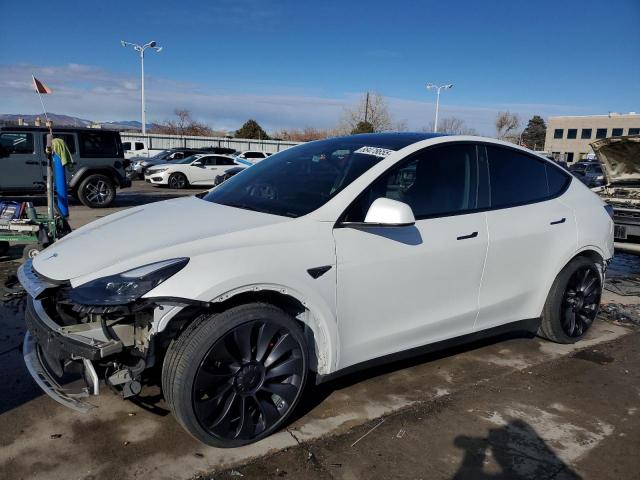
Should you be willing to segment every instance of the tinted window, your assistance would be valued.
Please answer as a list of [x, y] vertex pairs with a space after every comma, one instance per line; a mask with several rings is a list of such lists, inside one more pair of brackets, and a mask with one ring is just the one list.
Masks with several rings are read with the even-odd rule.
[[[70, 134], [62, 133], [58, 133], [54, 132], [54, 138], [59, 138], [63, 140], [67, 146], [71, 154], [76, 154], [76, 148], [74, 135]], [[43, 141], [43, 152], [46, 148], [47, 134], [43, 134], [42, 143]]]
[[613, 128], [612, 131], [612, 136], [622, 136], [623, 134], [623, 129], [621, 128]]
[[235, 163], [233, 160], [225, 157], [215, 157], [216, 161], [216, 165], [225, 166], [234, 165]]
[[12, 133], [7, 132], [0, 134], [0, 147], [5, 154], [34, 154], [34, 141], [33, 134], [29, 133]]
[[629, 128], [628, 135], [636, 135], [640, 134], [640, 128]]
[[119, 155], [118, 143], [115, 135], [105, 132], [100, 132], [80, 132], [78, 133], [80, 148], [80, 154], [82, 157], [105, 158], [114, 157], [118, 157]]
[[562, 129], [555, 129], [554, 132], [554, 139], [562, 139], [563, 137], [564, 130]]
[[248, 159], [251, 158], [264, 158], [264, 154], [263, 154], [260, 152], [248, 152], [246, 153], [245, 153], [244, 157]]
[[135, 150], [140, 150], [144, 149], [144, 144], [141, 142], [135, 142]]
[[577, 137], [577, 129], [568, 129], [567, 132], [567, 138], [570, 139], [576, 139]]
[[122, 142], [123, 150], [128, 151], [126, 150], [131, 150], [131, 142]]
[[370, 206], [377, 198], [385, 197], [407, 203], [412, 209], [416, 219], [454, 214], [476, 209], [478, 205], [478, 170], [476, 158], [476, 147], [472, 145], [455, 145], [451, 146], [430, 148], [418, 153], [407, 162], [403, 163], [387, 172], [362, 194], [346, 214], [344, 220], [350, 222], [362, 222]]
[[598, 128], [596, 131], [596, 138], [600, 139], [601, 138], [606, 138], [607, 134], [607, 129], [605, 128]]
[[581, 139], [591, 139], [592, 133], [592, 129], [582, 129], [581, 134]]
[[571, 177], [560, 168], [556, 167], [548, 162], [545, 166], [547, 175], [548, 188], [550, 196], [555, 196], [559, 194], [566, 186], [570, 181]]
[[528, 155], [506, 148], [487, 146], [489, 165], [489, 176], [491, 192], [491, 207], [496, 208], [506, 207], [540, 200], [548, 196], [547, 178], [544, 161], [536, 159]]

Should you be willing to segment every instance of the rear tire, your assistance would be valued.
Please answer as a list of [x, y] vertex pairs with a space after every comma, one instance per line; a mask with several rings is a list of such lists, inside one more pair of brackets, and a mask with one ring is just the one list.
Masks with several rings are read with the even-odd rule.
[[556, 278], [552, 286], [543, 310], [542, 321], [539, 331], [539, 335], [552, 341], [563, 344], [574, 343], [582, 338], [597, 316], [602, 290], [602, 279], [599, 268], [592, 260], [579, 256], [568, 263]]
[[168, 183], [169, 188], [174, 189], [182, 189], [186, 188], [189, 184], [187, 177], [181, 173], [174, 173], [169, 176]]
[[302, 329], [290, 316], [277, 307], [263, 303], [254, 303], [235, 307], [216, 315], [205, 314], [196, 319], [171, 343], [163, 363], [162, 385], [166, 401], [179, 423], [195, 438], [208, 445], [222, 448], [237, 447], [255, 442], [273, 433], [283, 425], [298, 403], [306, 383], [308, 364], [308, 353]]
[[116, 189], [115, 184], [112, 179], [102, 174], [90, 174], [80, 182], [77, 192], [77, 196], [81, 203], [90, 208], [104, 208], [109, 206], [115, 198], [116, 194]]

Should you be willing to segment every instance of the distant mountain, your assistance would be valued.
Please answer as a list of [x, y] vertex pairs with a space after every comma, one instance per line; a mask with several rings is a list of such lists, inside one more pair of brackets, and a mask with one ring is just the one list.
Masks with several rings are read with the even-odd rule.
[[[48, 113], [48, 118], [52, 121], [54, 125], [63, 126], [70, 126], [87, 127], [94, 123], [89, 120], [62, 114]], [[40, 118], [44, 122], [45, 119], [43, 114], [32, 115], [28, 114], [0, 114], [0, 120], [12, 122], [17, 122], [20, 117], [29, 125], [33, 125], [36, 118]]]
[[[96, 123], [99, 123], [104, 128], [121, 131], [132, 130], [141, 131], [141, 122], [127, 120], [106, 122], [97, 122], [68, 115], [52, 113], [48, 113], [48, 118], [53, 122], [54, 126], [67, 126], [88, 127]], [[34, 115], [26, 114], [0, 114], [0, 123], [3, 122], [17, 123], [20, 118], [29, 125], [33, 125], [38, 116], [44, 123], [44, 114], [38, 114]], [[152, 128], [155, 124], [147, 124], [148, 129]]]

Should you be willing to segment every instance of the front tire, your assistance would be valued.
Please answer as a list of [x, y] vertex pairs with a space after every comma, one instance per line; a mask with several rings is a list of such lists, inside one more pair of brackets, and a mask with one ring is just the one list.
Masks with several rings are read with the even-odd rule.
[[169, 176], [168, 183], [169, 188], [174, 189], [183, 189], [187, 187], [189, 183], [185, 175], [181, 173], [174, 173]]
[[91, 174], [82, 180], [78, 188], [77, 196], [81, 203], [90, 208], [104, 208], [110, 206], [116, 195], [116, 188], [112, 179], [102, 174]]
[[597, 264], [585, 257], [576, 257], [564, 267], [555, 279], [544, 307], [539, 334], [552, 341], [564, 344], [574, 343], [583, 337], [597, 316], [603, 287], [601, 274]]
[[273, 433], [283, 425], [299, 401], [307, 378], [308, 354], [302, 329], [290, 316], [277, 307], [262, 302], [233, 307], [223, 313], [212, 315], [205, 314], [198, 318], [170, 345], [163, 364], [162, 385], [167, 403], [182, 426], [198, 440], [211, 446], [224, 448], [241, 446], [255, 442]]

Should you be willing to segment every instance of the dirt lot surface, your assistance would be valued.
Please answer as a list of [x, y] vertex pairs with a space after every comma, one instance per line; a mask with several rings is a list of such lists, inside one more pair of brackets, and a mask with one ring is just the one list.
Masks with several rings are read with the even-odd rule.
[[[92, 402], [99, 407], [84, 415], [64, 408], [40, 392], [24, 367], [20, 350], [24, 329], [24, 299], [7, 287], [0, 293], [0, 479], [26, 479], [237, 478], [337, 478], [342, 479], [405, 478], [535, 479], [550, 478], [637, 478], [640, 470], [640, 331], [638, 327], [640, 292], [633, 283], [640, 274], [640, 258], [622, 254], [615, 259], [610, 272], [614, 292], [606, 291], [601, 315], [585, 340], [573, 346], [552, 344], [537, 338], [518, 336], [503, 337], [359, 373], [310, 390], [289, 427], [255, 445], [224, 451], [203, 446], [186, 434], [167, 411], [158, 386], [146, 387], [137, 402], [124, 401], [106, 390]], [[176, 192], [138, 185], [120, 198], [116, 207], [108, 210], [72, 209], [72, 223], [75, 227], [118, 209], [173, 196]], [[19, 262], [0, 258], [0, 287], [10, 280]]]

